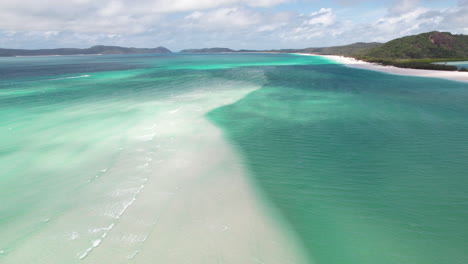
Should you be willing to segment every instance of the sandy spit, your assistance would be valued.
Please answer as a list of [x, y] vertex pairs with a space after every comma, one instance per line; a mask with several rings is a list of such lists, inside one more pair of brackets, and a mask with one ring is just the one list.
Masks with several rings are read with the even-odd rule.
[[400, 68], [392, 66], [385, 66], [373, 63], [363, 61], [348, 57], [331, 55], [318, 55], [312, 54], [296, 53], [300, 55], [315, 56], [319, 56], [324, 57], [351, 68], [355, 68], [376, 71], [397, 75], [426, 77], [439, 78], [462, 82], [468, 82], [468, 72], [447, 71], [429, 70], [412, 69], [404, 68]]

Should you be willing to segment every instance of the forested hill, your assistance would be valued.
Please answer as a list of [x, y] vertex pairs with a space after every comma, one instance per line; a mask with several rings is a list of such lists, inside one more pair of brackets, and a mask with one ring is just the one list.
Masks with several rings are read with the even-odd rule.
[[211, 48], [193, 49], [185, 49], [180, 51], [180, 53], [225, 53], [238, 52], [236, 51], [228, 48], [224, 48], [216, 47], [215, 48]]
[[433, 31], [426, 33], [399, 38], [388, 42], [365, 53], [365, 57], [385, 59], [420, 59], [425, 58], [429, 59], [442, 58], [468, 58], [468, 35], [454, 35], [450, 33]]
[[107, 46], [99, 45], [88, 48], [83, 49], [71, 48], [45, 49], [30, 50], [20, 49], [0, 49], [0, 56], [33, 56], [56, 55], [80, 55], [103, 54], [143, 54], [147, 53], [150, 54], [154, 54], [171, 53], [171, 51], [164, 47], [150, 48], [131, 48], [115, 46]]

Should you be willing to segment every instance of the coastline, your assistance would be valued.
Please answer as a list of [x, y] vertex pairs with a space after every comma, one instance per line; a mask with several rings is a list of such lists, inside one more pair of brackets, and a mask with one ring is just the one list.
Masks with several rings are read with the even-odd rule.
[[428, 77], [445, 79], [455, 81], [468, 83], [468, 72], [448, 71], [426, 70], [417, 69], [401, 68], [396, 67], [392, 66], [385, 66], [356, 59], [348, 57], [335, 55], [322, 55], [302, 53], [295, 53], [293, 54], [308, 56], [321, 56], [343, 65], [347, 67], [368, 70], [382, 72], [390, 74], [408, 76]]

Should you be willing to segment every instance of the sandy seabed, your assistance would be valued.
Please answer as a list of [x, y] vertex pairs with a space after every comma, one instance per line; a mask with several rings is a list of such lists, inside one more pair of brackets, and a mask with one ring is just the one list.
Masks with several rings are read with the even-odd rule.
[[128, 132], [132, 138], [132, 149], [124, 152], [111, 168], [106, 169], [106, 176], [98, 179], [99, 183], [87, 190], [90, 200], [54, 219], [54, 225], [48, 225], [8, 255], [5, 263], [65, 263], [104, 263], [189, 263], [193, 264], [220, 263], [250, 263], [291, 264], [306, 263], [302, 249], [290, 229], [272, 207], [266, 204], [258, 190], [254, 187], [240, 155], [224, 137], [223, 132], [205, 118], [205, 114], [211, 110], [224, 105], [233, 103], [260, 87], [240, 82], [236, 89], [227, 89], [220, 87], [186, 93], [157, 102], [161, 111], [155, 112], [154, 117]]
[[468, 82], [468, 72], [449, 71], [427, 70], [400, 68], [392, 66], [386, 66], [367, 62], [348, 57], [331, 55], [320, 55], [301, 53], [296, 53], [300, 55], [313, 56], [319, 56], [327, 58], [336, 62], [344, 65], [348, 67], [369, 70], [382, 72], [396, 75], [415, 76], [426, 77], [441, 78], [456, 81], [464, 82]]

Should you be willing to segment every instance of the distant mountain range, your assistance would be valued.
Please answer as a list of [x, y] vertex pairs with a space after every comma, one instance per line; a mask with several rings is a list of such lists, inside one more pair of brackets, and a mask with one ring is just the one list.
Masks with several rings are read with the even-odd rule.
[[47, 49], [29, 50], [23, 49], [0, 49], [0, 56], [34, 56], [57, 55], [81, 55], [104, 54], [157, 54], [172, 53], [170, 50], [164, 47], [150, 48], [131, 48], [115, 46], [107, 46], [99, 45], [88, 48], [83, 49], [73, 48], [69, 48]]

